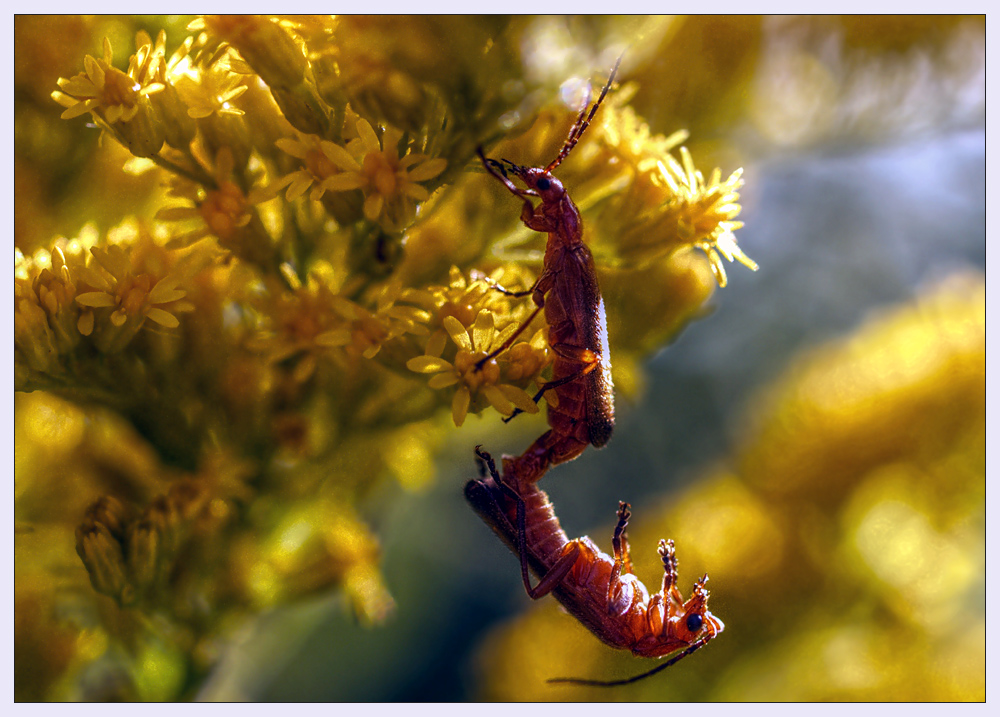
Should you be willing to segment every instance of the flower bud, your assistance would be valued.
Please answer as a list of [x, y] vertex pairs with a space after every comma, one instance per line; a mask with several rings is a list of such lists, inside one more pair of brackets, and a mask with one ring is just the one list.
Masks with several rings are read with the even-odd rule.
[[103, 525], [117, 541], [122, 542], [127, 532], [127, 524], [130, 520], [130, 510], [119, 500], [111, 496], [104, 496], [88, 508], [85, 514], [85, 518], [95, 524]]
[[128, 566], [129, 572], [136, 587], [141, 591], [146, 591], [157, 583], [158, 579], [165, 571], [165, 559], [162, 548], [162, 537], [158, 527], [150, 519], [141, 519], [131, 526], [128, 537]]
[[197, 127], [194, 120], [188, 115], [187, 108], [172, 85], [165, 83], [165, 90], [149, 97], [153, 107], [161, 118], [166, 143], [175, 148], [185, 150], [194, 139]]
[[138, 113], [128, 121], [119, 121], [109, 125], [115, 135], [129, 150], [136, 157], [148, 158], [157, 155], [162, 147], [165, 137], [164, 126], [147, 97], [143, 96], [138, 100]]
[[115, 538], [107, 526], [89, 519], [76, 529], [76, 550], [88, 572], [92, 585], [97, 592], [111, 597], [123, 605], [131, 603], [134, 598], [134, 591], [126, 576], [125, 563], [121, 544]]
[[205, 18], [206, 25], [211, 27], [234, 46], [246, 61], [272, 89], [289, 89], [297, 87], [304, 82], [307, 65], [303, 52], [287, 32], [273, 22], [262, 16], [214, 16]]

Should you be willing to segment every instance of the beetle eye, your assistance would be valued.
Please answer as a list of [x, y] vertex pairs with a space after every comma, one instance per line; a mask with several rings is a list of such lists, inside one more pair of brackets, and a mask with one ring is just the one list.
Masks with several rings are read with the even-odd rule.
[[697, 613], [695, 613], [688, 616], [686, 620], [686, 627], [691, 632], [697, 632], [703, 625], [703, 619], [701, 615]]
[[536, 185], [538, 189], [544, 191], [550, 188], [551, 184], [550, 179], [543, 177], [538, 180]]

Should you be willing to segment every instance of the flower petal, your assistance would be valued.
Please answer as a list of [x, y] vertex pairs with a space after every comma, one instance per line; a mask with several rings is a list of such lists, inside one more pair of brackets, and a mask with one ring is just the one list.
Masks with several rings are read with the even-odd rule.
[[105, 115], [104, 119], [110, 124], [114, 124], [123, 118], [125, 110], [124, 106], [120, 105], [112, 105], [105, 108]]
[[64, 111], [60, 116], [61, 119], [71, 119], [82, 115], [91, 110], [93, 101], [89, 100], [85, 102], [80, 102]]
[[164, 310], [152, 306], [146, 313], [146, 317], [160, 325], [169, 328], [175, 328], [179, 325], [179, 321], [176, 317]]
[[501, 384], [497, 386], [507, 399], [508, 399], [519, 409], [525, 413], [534, 414], [539, 412], [539, 408], [532, 398], [527, 392], [520, 388], [509, 384]]
[[382, 150], [376, 133], [369, 122], [364, 119], [359, 119], [356, 124], [356, 128], [364, 146], [366, 154], [370, 152], [376, 152]]
[[175, 206], [173, 207], [166, 207], [159, 210], [155, 213], [155, 218], [162, 221], [180, 221], [200, 217], [201, 213], [197, 208], [184, 206]]
[[334, 347], [346, 345], [351, 342], [351, 333], [349, 329], [343, 327], [338, 329], [328, 331], [318, 334], [314, 340], [317, 345], [327, 347]]
[[503, 393], [496, 385], [488, 384], [483, 386], [481, 390], [483, 394], [494, 408], [506, 417], [513, 413], [515, 406]]
[[473, 345], [476, 351], [489, 352], [495, 333], [495, 329], [494, 318], [491, 312], [485, 309], [480, 311], [475, 320], [473, 328]]
[[113, 292], [113, 284], [107, 280], [103, 274], [92, 266], [82, 267], [77, 269], [77, 273], [81, 280], [90, 286], [98, 288], [108, 293]]
[[77, 325], [78, 331], [84, 336], [88, 336], [93, 332], [94, 324], [94, 315], [92, 311], [86, 311], [81, 313]]
[[335, 165], [339, 168], [345, 171], [356, 171], [361, 169], [361, 166], [355, 158], [343, 147], [332, 142], [326, 141], [322, 141], [320, 145], [321, 150], [326, 157]]
[[467, 414], [471, 397], [468, 387], [463, 384], [456, 392], [452, 402], [452, 408], [453, 420], [456, 426], [462, 426]]
[[447, 336], [445, 332], [438, 330], [428, 339], [425, 351], [426, 355], [438, 357], [440, 356], [444, 349], [447, 341]]
[[420, 185], [411, 183], [402, 184], [402, 192], [404, 195], [419, 201], [426, 201], [430, 195], [426, 188]]
[[457, 346], [471, 353], [474, 349], [466, 328], [453, 316], [445, 316], [442, 322], [443, 326]]
[[87, 75], [91, 81], [96, 87], [101, 88], [104, 86], [105, 78], [105, 73], [96, 60], [88, 54], [84, 59], [84, 64]]
[[313, 181], [311, 177], [308, 173], [302, 172], [291, 183], [286, 193], [286, 200], [293, 201], [303, 195], [311, 185]]
[[363, 209], [364, 215], [370, 222], [376, 222], [381, 214], [383, 203], [383, 198], [381, 194], [372, 194], [365, 199]]
[[96, 261], [113, 276], [119, 281], [127, 275], [129, 271], [129, 259], [125, 250], [120, 246], [112, 244], [104, 248], [98, 247], [94, 247], [90, 250]]
[[353, 172], [344, 172], [338, 174], [332, 175], [324, 179], [322, 183], [322, 187], [327, 190], [334, 191], [348, 191], [360, 188], [365, 184], [365, 180], [360, 174]]
[[276, 146], [284, 152], [298, 159], [305, 159], [308, 153], [308, 149], [305, 144], [298, 141], [292, 138], [281, 138], [275, 141]]
[[92, 307], [108, 307], [116, 305], [116, 299], [107, 293], [101, 292], [86, 292], [77, 296], [76, 300], [80, 305]]
[[408, 180], [412, 182], [419, 182], [428, 180], [440, 174], [447, 166], [447, 161], [443, 158], [433, 158], [414, 168], [407, 173]]
[[453, 368], [452, 364], [440, 358], [432, 356], [422, 355], [409, 359], [406, 363], [407, 368], [414, 372], [425, 373], [433, 373], [445, 370], [449, 370]]
[[172, 302], [184, 297], [187, 292], [176, 288], [177, 279], [173, 277], [165, 277], [156, 283], [150, 291], [148, 295], [149, 302], [152, 304], [160, 304]]
[[428, 386], [433, 389], [443, 388], [458, 383], [459, 379], [458, 375], [453, 372], [443, 372], [435, 375], [428, 381]]

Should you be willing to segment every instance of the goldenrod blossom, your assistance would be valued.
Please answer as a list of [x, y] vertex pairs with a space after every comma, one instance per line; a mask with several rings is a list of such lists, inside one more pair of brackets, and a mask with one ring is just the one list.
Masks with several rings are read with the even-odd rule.
[[196, 71], [189, 71], [177, 74], [174, 84], [181, 98], [188, 106], [188, 115], [195, 119], [207, 117], [214, 114], [241, 116], [244, 112], [231, 102], [247, 91], [243, 75], [231, 71], [227, 63], [218, 62], [220, 53], [216, 53], [212, 58]]
[[168, 246], [174, 247], [187, 246], [209, 235], [217, 236], [228, 249], [237, 239], [238, 231], [249, 225], [254, 216], [252, 206], [273, 198], [273, 189], [269, 187], [256, 188], [245, 194], [233, 180], [234, 161], [232, 153], [228, 147], [221, 148], [216, 156], [213, 170], [209, 161], [196, 146], [192, 148], [201, 165], [211, 173], [217, 184], [217, 188], [203, 191], [200, 186], [182, 179], [174, 180], [171, 194], [185, 198], [194, 203], [194, 207], [174, 206], [157, 211], [156, 218], [165, 221], [181, 221], [201, 218], [205, 226], [181, 236], [175, 237]]
[[690, 153], [685, 147], [680, 147], [683, 167], [671, 155], [666, 155], [665, 161], [657, 162], [658, 174], [652, 175], [663, 181], [676, 195], [677, 226], [682, 237], [688, 238], [690, 244], [705, 251], [711, 263], [712, 269], [720, 286], [725, 287], [727, 283], [726, 271], [719, 257], [719, 252], [730, 261], [736, 260], [753, 271], [758, 270], [758, 265], [741, 251], [737, 244], [733, 232], [744, 225], [741, 221], [734, 221], [740, 210], [738, 190], [742, 185], [742, 169], [735, 170], [725, 182], [721, 182], [721, 171], [716, 167], [707, 183], [700, 171], [695, 168]]
[[397, 147], [402, 137], [402, 131], [386, 127], [381, 141], [370, 123], [360, 118], [355, 125], [359, 136], [347, 144], [348, 156], [342, 158], [349, 167], [325, 186], [326, 190], [337, 191], [362, 190], [365, 197], [363, 210], [366, 220], [379, 223], [388, 230], [400, 230], [412, 221], [415, 215], [415, 201], [424, 201], [429, 198], [429, 191], [419, 184], [438, 176], [448, 164], [443, 158], [432, 158], [421, 153], [407, 152], [400, 156]]
[[107, 123], [128, 122], [134, 118], [139, 111], [140, 98], [164, 90], [164, 84], [151, 81], [146, 72], [146, 64], [132, 56], [127, 74], [112, 66], [112, 48], [109, 40], [104, 38], [103, 58], [99, 60], [87, 55], [84, 60], [85, 71], [70, 79], [59, 78], [57, 83], [63, 92], [52, 92], [52, 98], [67, 108], [60, 117], [68, 120], [88, 112], [98, 112]]
[[528, 413], [538, 413], [538, 407], [524, 390], [511, 384], [498, 383], [502, 372], [495, 356], [478, 369], [477, 364], [518, 330], [518, 324], [511, 323], [498, 333], [495, 329], [493, 315], [484, 309], [478, 315], [470, 331], [453, 316], [446, 316], [442, 324], [458, 349], [453, 363], [440, 357], [445, 347], [445, 336], [441, 333], [434, 334], [428, 342], [426, 354], [407, 361], [407, 368], [418, 373], [435, 373], [428, 383], [431, 388], [444, 388], [461, 383], [454, 395], [452, 406], [453, 420], [458, 427], [463, 424], [474, 397], [479, 394], [502, 415], [509, 416], [518, 408]]
[[160, 306], [177, 301], [185, 296], [185, 291], [176, 288], [177, 279], [169, 276], [158, 279], [146, 273], [133, 274], [127, 251], [116, 244], [105, 247], [95, 247], [90, 250], [102, 271], [90, 264], [81, 271], [83, 280], [98, 290], [82, 293], [76, 296], [77, 304], [93, 308], [114, 308], [109, 320], [116, 327], [121, 327], [131, 318], [137, 322], [136, 329], [147, 318], [167, 328], [176, 328], [179, 324], [178, 319]]
[[357, 171], [359, 164], [344, 147], [312, 135], [299, 133], [297, 138], [283, 138], [278, 140], [276, 144], [284, 152], [303, 161], [303, 168], [287, 175], [278, 180], [272, 188], [276, 190], [289, 185], [285, 197], [291, 202], [303, 195], [311, 185], [310, 199], [317, 202], [327, 190], [340, 191], [358, 188], [357, 179], [351, 172]]

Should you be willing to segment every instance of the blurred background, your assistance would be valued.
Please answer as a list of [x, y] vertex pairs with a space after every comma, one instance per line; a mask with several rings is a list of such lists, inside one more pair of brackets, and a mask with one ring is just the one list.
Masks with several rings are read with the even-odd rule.
[[[519, 453], [544, 429], [544, 417], [523, 416], [504, 427], [494, 415], [453, 430], [437, 453], [436, 480], [417, 490], [386, 482], [358, 508], [380, 541], [385, 584], [397, 604], [395, 614], [380, 627], [358, 625], [338, 593], [274, 609], [239, 627], [198, 697], [207, 700], [374, 701], [539, 700], [984, 700], [985, 689], [985, 17], [744, 17], [538, 18], [522, 52], [539, 70], [563, 76], [602, 77], [607, 68], [591, 64], [601, 48], [644, 28], [643, 39], [626, 55], [621, 81], [638, 85], [631, 104], [655, 132], [690, 131], [689, 148], [703, 166], [745, 170], [739, 246], [761, 266], [756, 274], [735, 267], [705, 315], [649, 360], [634, 400], [618, 399], [616, 434], [608, 446], [550, 471], [543, 483], [570, 538], [586, 533], [607, 552], [618, 500], [633, 504], [629, 532], [637, 574], [649, 588], [660, 585], [657, 538], [676, 540], [682, 592], [708, 571], [712, 610], [727, 630], [703, 650], [650, 680], [610, 691], [544, 684], [548, 677], [622, 678], [654, 664], [605, 647], [547, 597], [534, 605], [522, 588], [516, 560], [465, 504], [461, 489], [475, 474], [471, 446], [484, 442], [492, 453]], [[89, 171], [121, 166], [117, 147], [94, 153], [93, 141], [64, 133], [61, 146], [31, 144], [30, 123], [58, 123], [59, 108], [49, 98], [57, 77], [76, 71], [83, 53], [97, 54], [104, 34], [130, 39], [137, 28], [183, 28], [188, 18], [59, 18], [61, 43], [50, 43], [46, 26], [28, 18], [15, 21], [15, 237], [25, 253], [103, 212], [82, 175], [66, 176], [75, 153], [93, 153]]]

